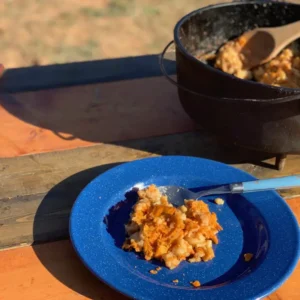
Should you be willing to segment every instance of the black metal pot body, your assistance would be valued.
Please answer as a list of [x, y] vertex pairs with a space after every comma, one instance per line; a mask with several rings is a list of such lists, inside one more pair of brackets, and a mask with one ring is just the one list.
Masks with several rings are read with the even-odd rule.
[[234, 144], [256, 150], [275, 154], [300, 153], [300, 90], [275, 87], [236, 78], [199, 61], [193, 56], [197, 53], [215, 51], [225, 42], [240, 35], [247, 30], [257, 27], [267, 27], [278, 26], [300, 20], [300, 5], [274, 2], [270, 3], [245, 2], [216, 5], [200, 9], [182, 18], [177, 24], [174, 31], [174, 39], [176, 47], [176, 55], [177, 77], [178, 84], [196, 93], [190, 93], [178, 87], [180, 100], [186, 112], [203, 127]]

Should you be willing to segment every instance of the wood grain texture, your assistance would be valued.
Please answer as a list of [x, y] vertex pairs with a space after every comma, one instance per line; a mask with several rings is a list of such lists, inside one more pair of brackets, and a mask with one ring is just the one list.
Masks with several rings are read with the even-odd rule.
[[[0, 251], [0, 300], [22, 299], [29, 300], [73, 300], [77, 299], [110, 300], [114, 299], [123, 300], [127, 299], [96, 279], [81, 263], [75, 253], [69, 240], [44, 244], [31, 247], [30, 246]], [[300, 299], [300, 288], [299, 284], [300, 276], [300, 264], [290, 277], [276, 292], [265, 298], [267, 300], [296, 300]], [[289, 204], [300, 221], [300, 198], [294, 198], [287, 201]]]
[[[106, 170], [122, 162], [159, 155], [187, 155], [212, 159], [231, 164], [260, 178], [273, 177], [296, 173], [300, 173], [300, 156], [292, 156], [288, 158], [286, 167], [283, 172], [272, 169], [273, 160], [259, 161], [265, 158], [257, 157], [257, 154], [223, 145], [210, 135], [200, 131], [195, 132], [164, 136], [112, 144], [104, 144], [71, 150], [0, 159], [0, 248], [15, 246], [26, 243], [52, 241], [68, 237], [68, 230], [69, 212], [77, 196], [87, 183]], [[290, 197], [300, 194], [299, 189], [287, 191], [283, 196]], [[251, 164], [251, 158], [261, 165]]]
[[0, 157], [12, 157], [29, 154], [58, 150], [63, 150], [103, 143], [150, 137], [183, 132], [194, 130], [195, 125], [185, 113], [180, 105], [176, 89], [162, 77], [148, 78], [61, 88], [13, 94], [0, 93], [0, 117], [1, 121], [0, 142]]
[[26, 247], [0, 252], [0, 300], [22, 299], [29, 300], [71, 300], [91, 299], [95, 300], [116, 299], [124, 300], [127, 299], [96, 279], [83, 265], [77, 257], [69, 241], [63, 241], [31, 247]]

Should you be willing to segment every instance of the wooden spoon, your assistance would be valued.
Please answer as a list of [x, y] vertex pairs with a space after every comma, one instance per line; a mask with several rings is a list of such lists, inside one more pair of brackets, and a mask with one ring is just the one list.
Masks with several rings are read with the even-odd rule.
[[277, 27], [257, 28], [253, 30], [247, 32], [238, 38], [239, 41], [242, 41], [243, 46], [241, 52], [245, 57], [247, 63], [247, 67], [250, 68], [263, 64], [269, 61], [276, 56], [288, 45], [295, 40], [300, 37], [300, 21], [295, 22], [287, 25]]

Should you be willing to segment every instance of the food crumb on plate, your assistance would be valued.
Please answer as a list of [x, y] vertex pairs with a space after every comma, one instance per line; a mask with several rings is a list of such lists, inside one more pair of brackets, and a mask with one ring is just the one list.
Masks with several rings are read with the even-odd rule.
[[200, 282], [197, 280], [193, 281], [190, 282], [190, 283], [193, 287], [197, 288], [201, 286]]
[[253, 254], [251, 253], [245, 253], [244, 255], [244, 259], [247, 263], [248, 262], [253, 258]]
[[150, 273], [154, 275], [158, 273], [162, 268], [161, 267], [157, 267], [156, 269], [148, 271], [150, 272]]
[[218, 205], [223, 205], [224, 204], [224, 200], [221, 198], [217, 198], [213, 201]]

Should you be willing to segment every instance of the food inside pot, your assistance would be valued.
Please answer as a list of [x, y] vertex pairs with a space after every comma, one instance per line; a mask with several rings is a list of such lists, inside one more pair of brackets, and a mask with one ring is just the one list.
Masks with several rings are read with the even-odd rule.
[[247, 59], [241, 52], [245, 43], [242, 37], [235, 40], [229, 41], [221, 47], [216, 54], [208, 54], [195, 56], [201, 61], [205, 60], [216, 68], [242, 79], [253, 80], [266, 84], [283, 87], [294, 88], [300, 88], [300, 48], [297, 40], [288, 46], [277, 56], [266, 64], [256, 67], [251, 69], [247, 67], [247, 60], [252, 57], [247, 55]]

